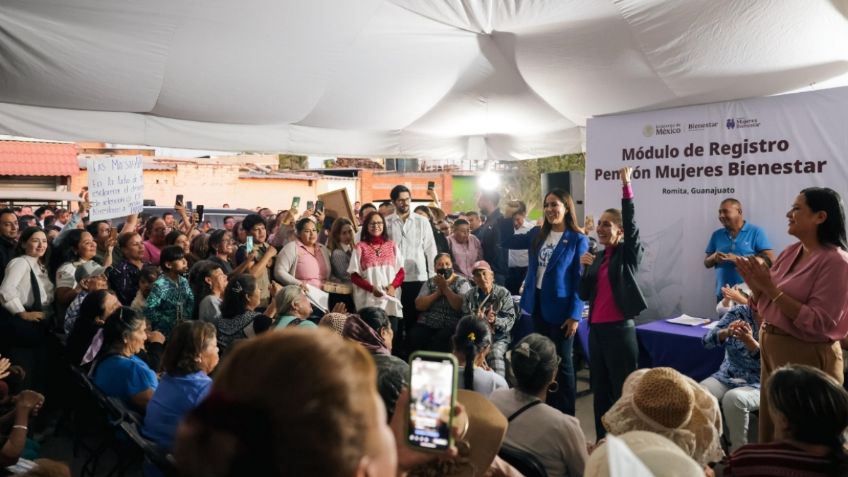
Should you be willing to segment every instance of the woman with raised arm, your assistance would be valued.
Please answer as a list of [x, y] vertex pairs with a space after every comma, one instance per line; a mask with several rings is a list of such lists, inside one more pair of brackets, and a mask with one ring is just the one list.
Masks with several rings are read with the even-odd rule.
[[632, 168], [626, 167], [620, 170], [622, 189], [621, 209], [607, 209], [600, 217], [597, 228], [598, 240], [605, 249], [595, 252], [587, 252], [581, 258], [581, 263], [587, 268], [580, 283], [580, 298], [589, 302], [589, 353], [591, 386], [593, 391], [595, 424], [598, 439], [602, 439], [606, 433], [600, 419], [621, 396], [623, 383], [629, 374], [637, 369], [638, 351], [634, 319], [647, 306], [636, 279], [644, 251], [635, 219], [635, 207], [631, 182]]

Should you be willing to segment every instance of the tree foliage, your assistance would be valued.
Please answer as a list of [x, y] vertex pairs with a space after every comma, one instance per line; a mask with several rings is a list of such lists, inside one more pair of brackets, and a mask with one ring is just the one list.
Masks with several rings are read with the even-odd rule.
[[585, 171], [585, 154], [577, 153], [516, 162], [514, 168], [503, 175], [504, 195], [507, 200], [522, 200], [527, 206], [529, 212], [540, 207], [542, 203], [541, 174], [546, 173], [566, 171]]
[[278, 165], [280, 170], [300, 170], [308, 168], [308, 156], [295, 155], [279, 154], [278, 155], [279, 160]]

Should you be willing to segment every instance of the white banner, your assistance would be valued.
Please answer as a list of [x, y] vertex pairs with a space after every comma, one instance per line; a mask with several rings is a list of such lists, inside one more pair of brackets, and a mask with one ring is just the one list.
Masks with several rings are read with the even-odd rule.
[[731, 196], [741, 201], [745, 220], [764, 229], [777, 255], [796, 238], [788, 235], [786, 213], [800, 190], [811, 186], [831, 187], [846, 198], [848, 174], [848, 87], [828, 90], [589, 119], [587, 132], [586, 213], [598, 218], [605, 208], [620, 207], [621, 188], [617, 170], [625, 166], [634, 167], [633, 183], [637, 220], [646, 252], [639, 279], [650, 308], [640, 316], [647, 318], [676, 316], [682, 313], [711, 318], [715, 316], [715, 270], [704, 268], [705, 248], [712, 232], [721, 227], [718, 218], [719, 203]]
[[91, 220], [102, 220], [125, 216], [136, 213], [140, 213], [143, 209], [143, 161], [141, 156], [115, 156], [117, 157], [91, 158], [87, 160], [89, 200], [92, 204], [90, 215]]

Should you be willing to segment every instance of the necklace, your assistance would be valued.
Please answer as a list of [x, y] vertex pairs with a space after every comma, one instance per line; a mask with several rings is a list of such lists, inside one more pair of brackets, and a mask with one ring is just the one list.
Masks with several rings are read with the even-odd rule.
[[382, 251], [382, 242], [378, 247], [374, 247], [370, 242], [366, 242], [378, 258], [379, 256], [380, 258]]

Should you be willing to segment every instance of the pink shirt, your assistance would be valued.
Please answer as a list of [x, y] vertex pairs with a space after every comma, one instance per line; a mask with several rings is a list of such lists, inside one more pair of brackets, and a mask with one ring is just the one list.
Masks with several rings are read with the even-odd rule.
[[314, 255], [298, 240], [296, 249], [297, 253], [297, 262], [295, 272], [295, 278], [311, 285], [321, 288], [324, 282], [327, 278], [329, 272], [322, 254], [317, 244], [313, 247], [318, 256]]
[[594, 308], [591, 312], [591, 324], [616, 322], [624, 320], [623, 314], [615, 302], [609, 278], [609, 263], [612, 255], [616, 247], [607, 247], [604, 251], [604, 257], [598, 272], [597, 281], [597, 291], [593, 304]]
[[458, 242], [452, 235], [447, 238], [450, 246], [454, 261], [454, 267], [459, 274], [469, 277], [472, 277], [472, 269], [475, 262], [483, 259], [483, 254], [480, 240], [475, 235], [469, 234], [467, 243], [463, 244]]
[[767, 322], [803, 341], [819, 343], [840, 340], [848, 334], [848, 285], [848, 253], [836, 247], [826, 245], [814, 252], [799, 265], [792, 267], [802, 251], [802, 244], [798, 242], [787, 247], [779, 256], [771, 269], [771, 277], [775, 284], [785, 295], [793, 298], [803, 304], [796, 319], [791, 320], [782, 313], [778, 305], [771, 302], [770, 297], [760, 296], [758, 300], [751, 300], [752, 307]]
[[144, 250], [143, 263], [153, 265], [160, 265], [160, 260], [161, 250], [148, 240], [143, 242]]

